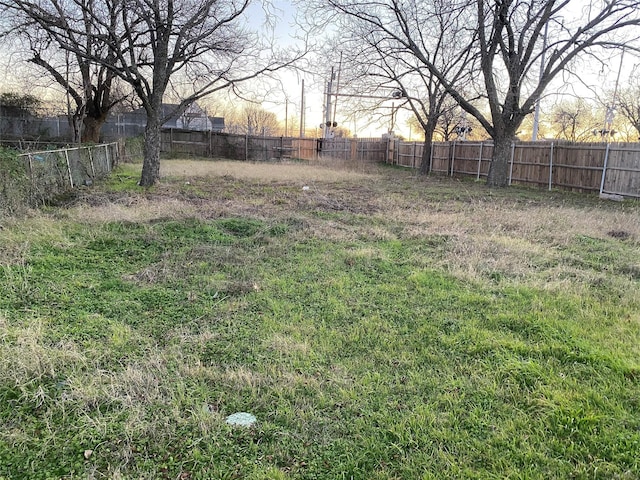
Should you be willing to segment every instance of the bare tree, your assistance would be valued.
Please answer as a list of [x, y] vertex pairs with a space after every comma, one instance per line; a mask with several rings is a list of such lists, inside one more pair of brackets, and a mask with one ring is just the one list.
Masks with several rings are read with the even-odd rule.
[[[473, 81], [470, 75], [473, 54], [470, 48], [475, 32], [467, 27], [462, 12], [465, 4], [443, 0], [410, 1], [406, 3], [391, 1], [371, 3], [360, 1], [327, 0], [324, 6], [315, 7], [313, 11], [336, 11], [338, 15], [328, 15], [327, 20], [338, 33], [333, 42], [342, 53], [343, 65], [343, 94], [347, 100], [372, 97], [378, 101], [369, 104], [369, 110], [380, 109], [392, 118], [399, 107], [409, 109], [424, 134], [424, 146], [420, 172], [427, 173], [430, 164], [431, 146], [441, 116], [451, 108], [451, 98], [438, 77], [416, 58], [415, 51], [419, 50], [426, 60], [437, 67], [451, 84], [460, 86], [464, 82], [468, 90]], [[466, 48], [457, 50], [449, 47], [456, 37], [458, 42], [465, 41]], [[411, 37], [412, 44], [398, 40]], [[359, 112], [367, 110], [360, 104]], [[388, 104], [391, 99], [394, 103], [389, 109]]]
[[[487, 182], [489, 186], [505, 186], [508, 182], [508, 169], [512, 142], [522, 122], [533, 110], [536, 102], [552, 81], [568, 69], [572, 61], [583, 55], [593, 55], [601, 49], [618, 48], [636, 39], [637, 27], [640, 23], [640, 1], [632, 0], [587, 1], [579, 0], [451, 0], [449, 8], [457, 8], [468, 29], [478, 34], [455, 37], [446, 42], [446, 47], [454, 57], [468, 51], [473, 52], [478, 58], [478, 73], [482, 78], [486, 109], [465, 91], [442, 65], [436, 62], [422, 42], [418, 32], [436, 27], [437, 14], [428, 19], [429, 23], [420, 27], [415, 24], [416, 12], [431, 8], [431, 2], [418, 0], [381, 0], [372, 3], [366, 0], [324, 0], [325, 4], [341, 15], [345, 15], [366, 23], [370, 28], [400, 49], [411, 51], [415, 64], [429, 71], [462, 108], [478, 120], [494, 141], [494, 152]], [[380, 15], [383, 10], [392, 11], [392, 15]]]
[[556, 138], [577, 142], [591, 140], [596, 129], [602, 128], [602, 124], [594, 114], [593, 106], [583, 98], [570, 100], [561, 102], [554, 107], [551, 113], [551, 119]]
[[640, 84], [636, 82], [635, 84], [631, 84], [625, 88], [621, 89], [618, 93], [617, 98], [617, 105], [619, 113], [633, 126], [637, 133], [637, 139], [640, 140]]
[[[33, 17], [43, 12], [36, 12], [33, 5], [19, 4], [12, 2], [2, 2], [3, 10], [7, 17], [4, 26], [4, 34], [21, 42], [23, 46], [23, 57], [29, 62], [37, 66], [61, 86], [73, 104], [69, 103], [69, 118], [72, 134], [71, 141], [75, 143], [84, 142], [99, 142], [101, 128], [107, 118], [109, 111], [121, 100], [121, 96], [112, 94], [116, 74], [99, 62], [95, 62], [77, 52], [63, 51], [61, 46], [80, 42], [87, 39], [91, 31], [91, 24], [87, 21], [77, 27], [86, 29], [77, 32], [70, 28], [61, 29], [58, 36], [51, 35], [48, 29], [42, 27], [42, 23], [59, 23], [64, 20], [57, 18], [49, 18], [38, 21]], [[84, 48], [92, 56], [101, 56], [104, 63], [113, 62], [115, 58], [109, 52], [91, 43], [87, 43]], [[63, 40], [63, 44], [58, 43], [59, 38]]]
[[[144, 160], [140, 185], [151, 186], [160, 179], [160, 128], [166, 120], [185, 111], [195, 100], [222, 89], [235, 88], [239, 83], [290, 65], [301, 55], [296, 52], [285, 57], [272, 45], [262, 44], [258, 36], [243, 26], [243, 16], [250, 4], [250, 0], [109, 0], [103, 3], [92, 0], [1, 0], [7, 5], [25, 13], [65, 50], [107, 70], [132, 86], [147, 115], [144, 149]], [[163, 98], [171, 91], [187, 92], [173, 111], [163, 111]]]
[[275, 136], [282, 129], [275, 113], [266, 110], [259, 105], [254, 103], [247, 103], [241, 108], [225, 112], [225, 128], [227, 132], [239, 134], [252, 135]]

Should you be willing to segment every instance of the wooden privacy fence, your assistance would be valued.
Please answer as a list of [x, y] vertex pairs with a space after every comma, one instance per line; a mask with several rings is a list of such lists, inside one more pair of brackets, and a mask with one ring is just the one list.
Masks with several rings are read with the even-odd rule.
[[[627, 196], [640, 198], [640, 143], [576, 143], [554, 142], [513, 142], [509, 167], [509, 184], [515, 183], [574, 190]], [[448, 143], [434, 143], [429, 161], [429, 171], [443, 173], [449, 175], [471, 175], [478, 179], [488, 176], [494, 145], [490, 142], [450, 142]], [[392, 164], [413, 168], [419, 168], [421, 162], [424, 145], [420, 143], [396, 141], [388, 160]]]
[[293, 158], [308, 160], [314, 160], [320, 158], [350, 161], [387, 162], [388, 139], [334, 138], [328, 139], [277, 137], [215, 133], [204, 131], [196, 131], [172, 129], [167, 129], [162, 132], [161, 151], [166, 153], [192, 155], [208, 157], [218, 157], [238, 160], [265, 161], [274, 159]]
[[324, 158], [337, 159], [346, 161], [378, 163], [388, 161], [389, 147], [389, 139], [373, 138], [333, 138], [319, 140], [319, 149], [320, 155]]
[[179, 154], [225, 158], [237, 160], [264, 161], [287, 158], [314, 159], [318, 155], [316, 138], [272, 137], [215, 133], [204, 131], [196, 131], [172, 129], [162, 131], [161, 151]]
[[[551, 189], [556, 188], [611, 194], [640, 198], [640, 143], [631, 143], [513, 142], [509, 167], [509, 184], [516, 183], [534, 185]], [[395, 139], [334, 138], [326, 139], [252, 136], [170, 129], [162, 133], [162, 152], [255, 161], [267, 161], [273, 159], [293, 158], [309, 160], [326, 159], [336, 159], [348, 162], [380, 162], [412, 168], [420, 168], [424, 144], [419, 142], [406, 142]], [[493, 144], [489, 142], [449, 142], [445, 143], [434, 143], [429, 161], [429, 171], [451, 175], [474, 176], [478, 179], [487, 177], [493, 153]]]

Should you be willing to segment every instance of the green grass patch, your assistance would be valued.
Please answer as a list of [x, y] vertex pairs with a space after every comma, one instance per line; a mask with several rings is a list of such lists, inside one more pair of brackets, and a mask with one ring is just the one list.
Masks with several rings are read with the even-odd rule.
[[[368, 224], [356, 208], [330, 215], [304, 205], [295, 215], [225, 215], [212, 218], [168, 216], [137, 221], [87, 222], [59, 215], [55, 234], [17, 229], [0, 264], [0, 474], [0, 478], [334, 479], [451, 478], [637, 478], [640, 474], [640, 364], [639, 281], [622, 270], [638, 252], [638, 243], [578, 235], [559, 251], [556, 264], [602, 278], [603, 290], [577, 282], [569, 288], [545, 288], [521, 275], [518, 281], [485, 281], [453, 275], [440, 263], [457, 237], [443, 233], [402, 237], [402, 218], [379, 215]], [[224, 418], [237, 411], [253, 412], [259, 422], [252, 428], [229, 427]], [[334, 237], [312, 233], [337, 222], [363, 234]], [[372, 225], [390, 232], [379, 239], [363, 231]], [[123, 192], [113, 177], [105, 189]]]

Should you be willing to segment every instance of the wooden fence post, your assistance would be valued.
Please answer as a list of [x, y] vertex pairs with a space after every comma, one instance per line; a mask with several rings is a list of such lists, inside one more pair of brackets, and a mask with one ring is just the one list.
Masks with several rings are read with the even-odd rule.
[[398, 139], [394, 139], [394, 158], [395, 164], [399, 164], [400, 162], [400, 140]]
[[479, 152], [479, 156], [477, 172], [477, 180], [481, 179], [480, 178], [481, 169], [483, 153], [483, 141], [481, 141], [480, 146]]
[[389, 164], [389, 148], [390, 148], [389, 144], [389, 140], [388, 138], [386, 139], [387, 143], [385, 151], [385, 163], [388, 164]]
[[548, 188], [550, 192], [552, 189], [553, 162], [554, 148], [554, 142], [551, 142], [550, 153], [549, 174], [549, 181]]

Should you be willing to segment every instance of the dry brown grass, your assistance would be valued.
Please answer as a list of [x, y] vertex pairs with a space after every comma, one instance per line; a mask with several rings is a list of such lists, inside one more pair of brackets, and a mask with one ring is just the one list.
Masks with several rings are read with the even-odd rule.
[[[224, 161], [167, 160], [162, 163], [163, 183], [149, 192], [104, 194], [90, 192], [86, 198], [80, 198], [64, 214], [68, 219], [91, 223], [120, 222], [149, 222], [157, 219], [210, 218], [245, 216], [271, 221], [293, 221], [301, 225], [297, 234], [302, 238], [310, 236], [337, 241], [413, 239], [429, 241], [436, 237], [445, 239], [441, 258], [433, 258], [432, 262], [458, 276], [478, 280], [497, 275], [513, 279], [527, 279], [545, 286], [560, 285], [574, 274], [570, 265], [563, 264], [563, 251], [579, 237], [640, 243], [640, 209], [637, 202], [614, 204], [589, 196], [513, 188], [505, 190], [492, 191], [479, 184], [435, 177], [419, 178], [412, 172], [371, 165], [348, 168], [343, 165], [313, 163], [255, 163]], [[8, 247], [0, 255], [6, 263], [18, 263], [28, 245], [29, 231], [34, 230], [55, 237], [60, 226], [48, 217], [34, 216], [9, 232], [0, 230], [0, 238]], [[149, 281], [150, 277], [167, 275], [159, 263], [132, 281]], [[629, 271], [640, 271], [640, 264], [629, 264]], [[41, 228], [49, 221], [52, 228]]]
[[311, 162], [307, 163], [255, 163], [227, 161], [167, 160], [162, 162], [161, 177], [170, 177], [191, 178], [220, 176], [244, 180], [257, 180], [269, 182], [292, 182], [302, 185], [311, 185], [315, 182], [358, 181], [365, 181], [372, 176], [376, 175], [377, 168], [373, 165], [359, 166], [357, 170], [350, 169], [343, 163], [333, 162], [329, 165]]

